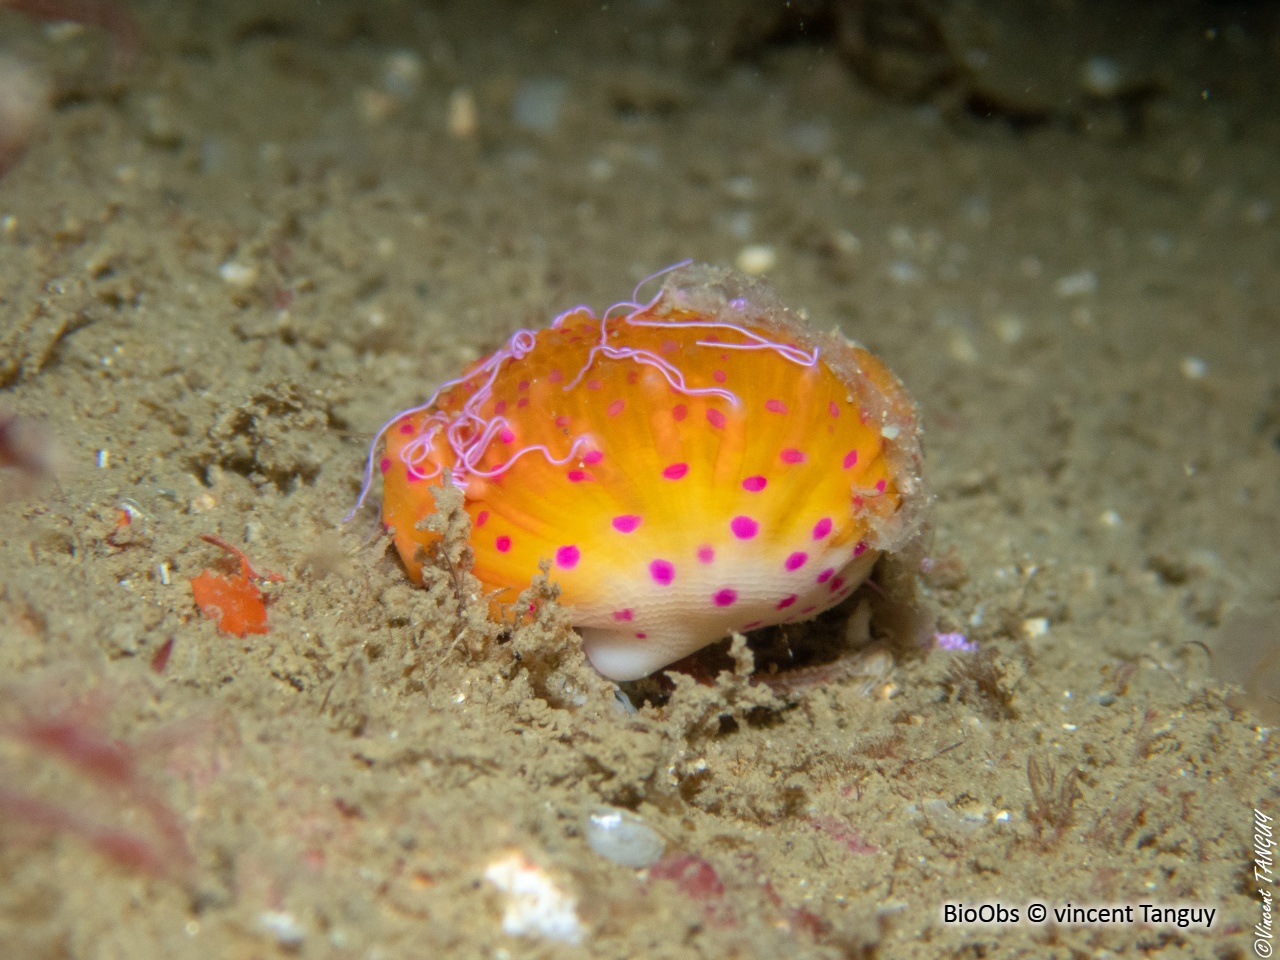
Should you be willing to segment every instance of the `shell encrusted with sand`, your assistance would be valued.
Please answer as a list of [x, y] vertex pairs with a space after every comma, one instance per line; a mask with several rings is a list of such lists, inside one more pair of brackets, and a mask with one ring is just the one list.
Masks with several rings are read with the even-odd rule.
[[838, 335], [814, 334], [762, 284], [731, 271], [692, 265], [671, 272], [652, 301], [616, 303], [599, 318], [583, 306], [559, 315], [548, 329], [516, 332], [503, 347], [439, 389], [427, 404], [401, 413], [382, 429], [382, 451], [369, 464], [383, 474], [383, 518], [410, 576], [420, 581], [424, 551], [436, 537], [421, 522], [436, 509], [433, 491], [449, 478], [464, 494], [477, 577], [500, 604], [512, 604], [547, 561], [592, 664], [615, 681], [640, 678], [733, 632], [810, 618], [840, 602], [865, 580], [882, 552], [895, 550], [914, 534], [923, 505], [918, 417], [902, 386], [878, 359]]

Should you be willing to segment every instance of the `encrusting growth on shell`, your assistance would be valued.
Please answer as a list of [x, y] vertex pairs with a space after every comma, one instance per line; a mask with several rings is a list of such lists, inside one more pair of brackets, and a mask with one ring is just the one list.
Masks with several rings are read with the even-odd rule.
[[921, 457], [917, 413], [901, 385], [877, 358], [838, 335], [813, 333], [763, 285], [732, 271], [693, 265], [673, 270], [651, 302], [619, 302], [598, 318], [584, 306], [562, 313], [547, 330], [515, 332], [506, 345], [436, 391], [430, 402], [397, 415], [379, 434], [383, 450], [370, 460], [365, 490], [376, 468], [384, 478], [383, 519], [412, 578], [420, 580], [422, 551], [436, 536], [419, 523], [435, 509], [433, 490], [447, 477], [464, 493], [478, 578], [500, 604], [512, 604], [547, 559], [594, 667], [615, 681], [642, 677], [734, 632], [809, 618], [843, 600], [866, 578], [882, 552], [895, 550], [915, 533], [925, 500], [920, 481]]

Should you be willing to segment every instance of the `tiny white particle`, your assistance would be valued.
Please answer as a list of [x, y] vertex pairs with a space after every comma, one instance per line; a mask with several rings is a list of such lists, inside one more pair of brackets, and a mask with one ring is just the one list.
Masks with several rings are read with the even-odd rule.
[[737, 268], [748, 275], [757, 276], [767, 273], [777, 265], [777, 253], [774, 247], [762, 244], [755, 244], [743, 248], [739, 253], [736, 259]]
[[1097, 275], [1092, 271], [1087, 270], [1064, 276], [1058, 279], [1054, 286], [1055, 294], [1064, 299], [1083, 296], [1096, 292], [1098, 285]]
[[900, 428], [895, 425], [887, 425], [882, 427], [880, 433], [885, 439], [892, 440], [896, 439], [900, 433]]
[[101, 449], [97, 451], [97, 465], [99, 469], [109, 469], [110, 451], [106, 449]]
[[1104, 526], [1114, 528], [1121, 525], [1122, 519], [1118, 513], [1114, 510], [1109, 509], [1104, 511], [1099, 517], [1099, 522]]
[[1194, 380], [1198, 380], [1204, 378], [1207, 373], [1207, 365], [1205, 361], [1198, 357], [1190, 356], [1183, 359], [1180, 366], [1183, 374], [1187, 379]]
[[219, 274], [223, 281], [232, 286], [242, 288], [249, 287], [256, 281], [258, 274], [257, 268], [253, 266], [247, 266], [229, 261], [219, 266]]

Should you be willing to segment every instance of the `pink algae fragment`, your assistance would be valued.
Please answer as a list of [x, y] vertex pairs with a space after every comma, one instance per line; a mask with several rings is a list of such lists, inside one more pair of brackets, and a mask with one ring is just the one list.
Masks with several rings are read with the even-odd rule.
[[853, 854], [873, 854], [879, 852], [879, 848], [867, 841], [860, 832], [835, 816], [826, 815], [812, 818], [810, 822], [818, 831], [846, 847]]

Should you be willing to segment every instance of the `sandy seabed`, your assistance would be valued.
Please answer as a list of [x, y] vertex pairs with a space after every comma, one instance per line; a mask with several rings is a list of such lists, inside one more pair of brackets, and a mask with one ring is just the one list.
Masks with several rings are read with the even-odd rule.
[[[140, 56], [114, 65], [107, 37], [0, 13], [2, 53], [34, 72], [53, 97], [24, 155], [0, 181], [0, 412], [44, 422], [63, 452], [57, 479], [0, 473], [0, 940], [13, 958], [815, 957], [1241, 957], [1252, 954], [1264, 885], [1254, 878], [1255, 809], [1275, 817], [1280, 515], [1280, 22], [1262, 5], [1178, 4], [1175, 24], [1113, 23], [1103, 60], [1088, 61], [1090, 36], [1058, 38], [1092, 73], [1032, 109], [951, 74], [922, 93], [860, 49], [773, 24], [770, 3], [246, 3], [136, 3]], [[497, 637], [465, 594], [410, 585], [370, 508], [344, 526], [374, 431], [511, 335], [580, 302], [604, 308], [648, 274], [684, 258], [765, 270], [786, 303], [864, 343], [896, 371], [921, 407], [935, 508], [922, 603], [978, 648], [899, 657], [890, 675], [847, 671], [776, 697], [736, 674], [703, 686], [686, 677], [634, 714], [588, 666], [554, 604], [511, 637]], [[285, 579], [269, 585], [269, 632], [230, 638], [195, 609], [190, 579], [226, 560], [201, 534], [218, 534]], [[633, 811], [666, 842], [664, 860], [640, 870], [603, 859], [585, 841], [585, 819], [602, 803]], [[1134, 920], [1030, 923], [1029, 904], [1134, 907]], [[1018, 908], [1018, 923], [946, 923], [946, 904]], [[502, 863], [545, 886], [523, 929]], [[1215, 910], [1213, 923], [1141, 922], [1142, 904]]]

